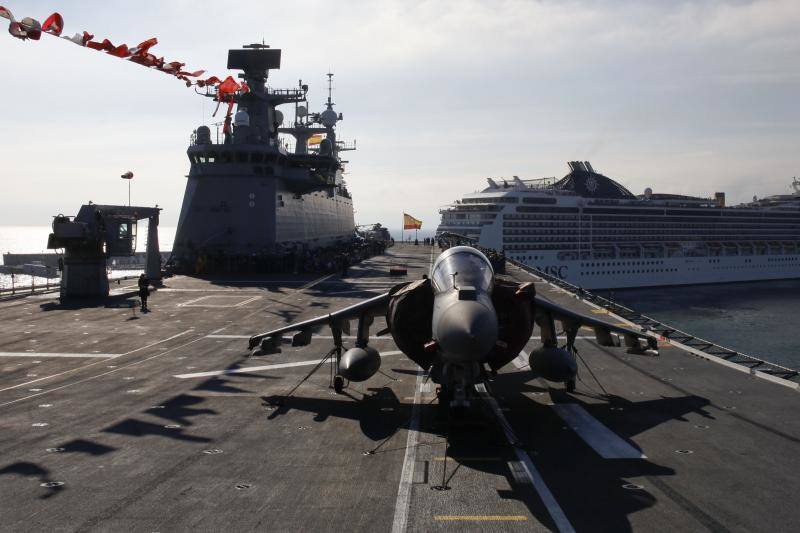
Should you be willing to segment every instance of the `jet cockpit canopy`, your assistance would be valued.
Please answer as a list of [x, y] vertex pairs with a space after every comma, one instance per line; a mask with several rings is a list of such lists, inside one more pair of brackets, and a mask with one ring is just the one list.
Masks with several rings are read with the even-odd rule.
[[483, 292], [490, 293], [494, 285], [494, 272], [490, 262], [484, 254], [474, 248], [465, 246], [458, 246], [450, 248], [441, 254], [434, 265], [432, 271], [432, 281], [434, 289], [437, 293], [445, 292], [451, 289], [469, 286]]

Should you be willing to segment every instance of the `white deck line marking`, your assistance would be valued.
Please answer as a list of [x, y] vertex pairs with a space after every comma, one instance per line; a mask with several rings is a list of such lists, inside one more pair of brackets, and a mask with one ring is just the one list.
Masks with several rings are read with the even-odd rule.
[[519, 441], [496, 401], [486, 390], [485, 385], [481, 383], [474, 387], [489, 405], [501, 426], [507, 440], [512, 447], [525, 472], [539, 495], [558, 531], [564, 533], [574, 533], [575, 531], [571, 524], [526, 452], [517, 445]]
[[629, 444], [587, 412], [583, 407], [575, 403], [553, 404], [553, 409], [565, 423], [604, 459], [645, 459], [646, 455]]
[[[71, 369], [47, 376], [1, 389], [0, 392], [2, 392], [25, 386], [30, 384], [49, 379], [90, 367], [103, 361], [103, 358], [97, 361]], [[133, 350], [122, 354], [116, 354], [117, 357], [125, 356], [177, 338], [193, 331], [193, 328], [192, 328], [170, 337]]]
[[361, 289], [353, 289], [355, 290], [340, 291], [330, 292], [326, 292], [324, 296], [329, 296], [349, 294], [358, 293], [368, 293], [376, 295], [381, 293], [375, 290]]
[[[236, 285], [239, 284], [260, 284], [264, 285], [287, 284], [301, 284], [306, 280], [265, 280], [214, 280], [215, 283]], [[228, 290], [226, 289], [219, 289], [222, 290]], [[201, 290], [206, 290], [204, 289], [198, 289]]]
[[[277, 300], [271, 301], [266, 305], [255, 310], [239, 318], [240, 322], [250, 317], [263, 312], [276, 304], [286, 303], [285, 298], [289, 297], [285, 295], [283, 300]], [[330, 274], [312, 281], [300, 287], [294, 289], [288, 294], [293, 295], [319, 283], [334, 275], [335, 274]], [[216, 330], [215, 333], [223, 331], [231, 325], [231, 323]]]
[[[214, 334], [205, 335], [205, 338], [216, 339], [250, 339], [252, 335], [236, 335]], [[369, 340], [392, 340], [392, 336], [370, 336]], [[311, 339], [333, 339], [333, 335], [313, 335]], [[355, 339], [358, 337], [351, 335], [343, 335], [341, 339]], [[292, 336], [285, 336], [284, 339], [291, 340]]]
[[54, 358], [113, 358], [118, 356], [119, 354], [86, 353], [54, 353], [32, 352], [0, 352], [0, 357], [40, 357], [45, 358], [49, 357]]
[[182, 303], [184, 304], [178, 304], [178, 307], [194, 307], [217, 308], [231, 308], [240, 307], [261, 298], [261, 296], [254, 296], [238, 302], [237, 303], [221, 304], [208, 304], [202, 303], [202, 301], [211, 298], [235, 298], [239, 299], [247, 295], [226, 295], [222, 296], [218, 295], [207, 295]]
[[518, 356], [512, 361], [516, 368], [521, 370], [529, 366], [529, 355], [523, 350], [521, 350]]
[[361, 280], [358, 278], [345, 278], [339, 281], [334, 281], [327, 284], [336, 284], [359, 285], [381, 285], [392, 286], [396, 284], [395, 282], [387, 281], [375, 281]]
[[243, 301], [238, 304], [235, 305], [235, 307], [240, 307], [252, 302], [260, 299], [262, 297], [260, 296], [255, 296], [251, 298]]
[[[51, 389], [0, 404], [0, 407], [3, 407], [66, 388], [102, 377], [116, 372], [168, 354], [172, 352], [202, 340], [202, 336], [193, 340], [152, 356], [126, 364], [109, 371], [89, 377]], [[78, 368], [85, 368], [97, 363], [92, 363]]]
[[407, 528], [408, 516], [411, 500], [411, 493], [419, 435], [420, 415], [419, 405], [423, 378], [423, 372], [418, 370], [417, 375], [411, 418], [408, 431], [404, 460], [400, 478], [393, 522], [392, 533], [405, 533]]
[[336, 273], [333, 273], [319, 278], [299, 287], [298, 292], [314, 287], [314, 286], [327, 280], [336, 275]]
[[[318, 364], [320, 360], [317, 359], [313, 360], [309, 360], [258, 366], [242, 367], [234, 369], [223, 370], [174, 375], [175, 378], [184, 379], [208, 377], [245, 373], [250, 373], [258, 371], [288, 368], [303, 366], [308, 366]], [[384, 357], [401, 354], [403, 352], [397, 351], [389, 351], [379, 354]]]

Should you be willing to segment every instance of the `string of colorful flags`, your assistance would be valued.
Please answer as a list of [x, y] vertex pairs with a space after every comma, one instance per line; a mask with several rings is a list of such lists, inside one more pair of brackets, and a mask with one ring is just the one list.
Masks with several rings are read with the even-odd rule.
[[215, 76], [200, 78], [205, 74], [204, 70], [190, 71], [184, 69], [185, 63], [177, 61], [168, 61], [151, 53], [151, 49], [159, 42], [155, 37], [146, 40], [133, 47], [124, 44], [114, 45], [108, 38], [101, 41], [94, 40], [94, 35], [87, 32], [76, 33], [71, 37], [62, 34], [64, 27], [63, 17], [57, 12], [49, 16], [43, 24], [29, 16], [17, 21], [7, 8], [0, 6], [0, 16], [9, 20], [9, 32], [13, 37], [23, 40], [40, 40], [42, 33], [64, 39], [80, 46], [102, 52], [173, 76], [185, 82], [188, 88], [193, 85], [200, 87], [216, 87], [217, 103], [228, 102], [229, 112], [233, 104], [233, 96], [239, 93], [244, 93], [250, 91], [245, 83], [239, 83], [230, 75], [223, 80]]

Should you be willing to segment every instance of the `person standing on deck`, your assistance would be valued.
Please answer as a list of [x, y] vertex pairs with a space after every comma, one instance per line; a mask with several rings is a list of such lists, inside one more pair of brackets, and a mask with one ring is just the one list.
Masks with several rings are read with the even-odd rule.
[[141, 312], [148, 312], [147, 301], [149, 293], [149, 280], [143, 272], [138, 279], [139, 294], [141, 301]]

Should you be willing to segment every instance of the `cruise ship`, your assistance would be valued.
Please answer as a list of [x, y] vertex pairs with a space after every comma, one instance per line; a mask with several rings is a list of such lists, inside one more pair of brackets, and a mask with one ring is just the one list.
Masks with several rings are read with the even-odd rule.
[[635, 195], [619, 183], [595, 171], [590, 162], [568, 162], [569, 172], [564, 178], [519, 179], [488, 179], [488, 187], [479, 192], [469, 194], [440, 210], [441, 220], [437, 232], [452, 232], [476, 239], [481, 246], [504, 251], [507, 256], [586, 289], [610, 289], [800, 278], [800, 182], [795, 178], [792, 184], [793, 193], [771, 196], [734, 206], [725, 206], [725, 193], [715, 193], [713, 198], [657, 193], [647, 188], [642, 195]]

